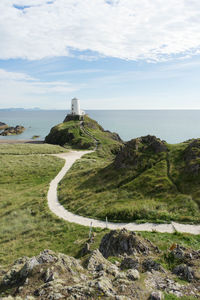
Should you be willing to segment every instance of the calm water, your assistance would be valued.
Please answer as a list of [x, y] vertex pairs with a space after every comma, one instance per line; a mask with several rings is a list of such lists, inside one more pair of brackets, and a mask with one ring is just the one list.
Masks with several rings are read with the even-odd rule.
[[[200, 137], [200, 110], [128, 110], [130, 111], [122, 110], [123, 111], [117, 110], [112, 111], [110, 110], [101, 110], [95, 111], [91, 110], [87, 112], [90, 117], [96, 120], [106, 129], [117, 132], [123, 140], [129, 140], [129, 139], [149, 134], [154, 135], [163, 139], [170, 143], [177, 143], [188, 139]], [[0, 139], [29, 139], [34, 135], [39, 135], [42, 140], [49, 132], [52, 126], [62, 122], [65, 116], [69, 112], [62, 110], [58, 110], [56, 111], [0, 111], [0, 121], [12, 126], [23, 125], [26, 129], [24, 133], [18, 136], [0, 137]]]

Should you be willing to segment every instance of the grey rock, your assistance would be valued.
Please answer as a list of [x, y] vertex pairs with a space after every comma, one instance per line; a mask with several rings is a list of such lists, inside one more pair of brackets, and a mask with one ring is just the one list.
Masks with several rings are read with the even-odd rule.
[[178, 244], [176, 247], [176, 248], [171, 251], [171, 254], [175, 257], [173, 258], [179, 259], [183, 259], [184, 257], [184, 252]]
[[20, 278], [26, 278], [28, 275], [33, 269], [35, 267], [38, 265], [39, 265], [39, 263], [36, 258], [37, 257], [34, 257], [28, 260], [20, 271], [19, 276], [20, 274]]
[[149, 300], [162, 300], [163, 299], [163, 295], [161, 291], [156, 291], [152, 292], [149, 298]]
[[121, 263], [120, 267], [122, 270], [125, 269], [138, 269], [139, 265], [139, 261], [138, 259], [134, 259], [129, 257], [125, 258], [124, 258]]
[[193, 280], [194, 278], [194, 272], [191, 267], [188, 266], [184, 264], [182, 264], [177, 266], [173, 269], [172, 273], [176, 274], [179, 278], [189, 281], [189, 282]]
[[88, 262], [87, 267], [88, 270], [94, 272], [99, 272], [103, 270], [108, 272], [109, 273], [117, 272], [118, 271], [118, 267], [107, 260], [102, 256], [101, 252], [97, 249], [98, 250], [94, 250], [89, 258]]
[[127, 287], [127, 285], [123, 284], [119, 286], [119, 291], [123, 293], [126, 291]]
[[90, 244], [89, 243], [85, 243], [85, 244], [81, 251], [81, 256], [83, 256], [91, 252], [90, 249]]
[[160, 271], [164, 272], [164, 270], [160, 264], [150, 258], [146, 259], [145, 259], [142, 264], [142, 266], [145, 272], [146, 271], [151, 271], [153, 270]]
[[44, 276], [44, 282], [46, 283], [54, 280], [55, 278], [55, 276], [53, 272], [49, 267], [46, 271], [46, 272]]
[[55, 255], [53, 251], [46, 249], [48, 250], [45, 250], [38, 255], [37, 260], [39, 263], [40, 264], [47, 263], [51, 263], [56, 261], [56, 259]]
[[127, 271], [127, 275], [126, 273], [128, 279], [132, 280], [136, 280], [140, 279], [140, 275], [138, 271], [139, 270], [133, 269], [131, 269]]
[[22, 257], [15, 261], [10, 270], [4, 275], [2, 279], [2, 283], [1, 284], [6, 286], [8, 285], [12, 285], [16, 283], [21, 280], [20, 275], [20, 270], [23, 268], [24, 264], [30, 259], [27, 257]]
[[149, 248], [136, 236], [135, 232], [131, 232], [125, 229], [120, 229], [122, 230], [112, 230], [102, 238], [99, 249], [102, 254], [106, 258], [110, 256], [116, 256], [128, 254], [129, 255], [136, 253], [148, 254], [149, 252]]
[[97, 288], [105, 294], [105, 296], [110, 297], [111, 297], [115, 294], [111, 281], [110, 282], [109, 278], [105, 277], [101, 277], [96, 283]]

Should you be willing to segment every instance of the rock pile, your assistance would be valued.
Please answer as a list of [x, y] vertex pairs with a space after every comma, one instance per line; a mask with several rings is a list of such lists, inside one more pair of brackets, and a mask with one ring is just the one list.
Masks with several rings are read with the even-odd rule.
[[[68, 299], [72, 300], [79, 299], [104, 299], [127, 300], [145, 300], [149, 299], [156, 300], [161, 300], [164, 296], [164, 292], [173, 294], [177, 296], [200, 295], [200, 288], [199, 281], [193, 268], [199, 267], [199, 251], [193, 251], [177, 246], [170, 250], [170, 258], [178, 259], [178, 263], [173, 272], [163, 268], [160, 263], [156, 261], [161, 253], [158, 252], [156, 247], [147, 240], [132, 232], [125, 230], [112, 231], [104, 236], [101, 242], [99, 249], [94, 250], [84, 256], [82, 261], [60, 253], [57, 254], [50, 250], [45, 250], [37, 256], [31, 258], [25, 257], [18, 259], [7, 272], [1, 270], [0, 275], [0, 300], [20, 300], [47, 299], [51, 300]], [[177, 275], [181, 279], [187, 280], [188, 284], [181, 284], [176, 282]], [[181, 250], [183, 254], [176, 254]], [[8, 291], [11, 296], [5, 296], [4, 294], [8, 295]], [[181, 265], [180, 261], [185, 261]], [[196, 257], [198, 261], [196, 264]]]
[[18, 125], [15, 127], [7, 127], [4, 131], [0, 133], [0, 135], [5, 136], [13, 135], [17, 135], [23, 133], [25, 129], [23, 126]]
[[145, 255], [148, 255], [150, 251], [150, 248], [148, 247], [146, 242], [137, 236], [135, 232], [131, 232], [125, 229], [119, 230], [121, 231], [113, 230], [111, 231], [102, 238], [99, 249], [105, 258], [112, 256], [124, 255], [125, 254], [132, 255], [137, 253], [141, 253]]

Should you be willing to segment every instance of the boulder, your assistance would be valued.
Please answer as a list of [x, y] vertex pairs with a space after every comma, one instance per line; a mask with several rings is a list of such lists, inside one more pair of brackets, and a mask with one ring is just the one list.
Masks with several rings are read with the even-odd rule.
[[133, 269], [129, 269], [126, 274], [128, 279], [132, 280], [136, 280], [140, 279], [140, 275], [138, 271], [139, 270]]
[[20, 276], [20, 272], [22, 268], [23, 268], [25, 263], [27, 262], [29, 258], [27, 257], [22, 257], [15, 261], [10, 270], [3, 276], [1, 284], [4, 286], [7, 286], [15, 284], [21, 280]]
[[27, 278], [27, 277], [34, 268], [40, 264], [38, 260], [37, 261], [36, 257], [32, 257], [34, 258], [29, 259], [24, 265], [22, 269], [20, 270], [19, 275], [21, 279], [23, 278]]
[[160, 291], [156, 291], [152, 292], [149, 298], [149, 300], [162, 300], [163, 298], [163, 293]]
[[179, 247], [178, 243], [175, 248], [171, 251], [171, 253], [175, 259], [179, 259], [180, 260], [184, 258], [184, 252], [181, 247], [180, 245]]
[[142, 264], [143, 270], [145, 271], [149, 271], [151, 272], [152, 270], [164, 272], [164, 270], [161, 265], [152, 259], [150, 258], [146, 259], [145, 259]]
[[180, 279], [182, 279], [186, 280], [190, 282], [194, 279], [194, 272], [191, 267], [190, 267], [185, 264], [182, 264], [177, 266], [173, 269], [172, 273], [176, 274]]
[[135, 232], [132, 232], [125, 229], [121, 230], [113, 230], [111, 231], [102, 238], [99, 249], [102, 254], [106, 258], [110, 256], [117, 256], [127, 254], [127, 255], [131, 255], [135, 253], [141, 253], [146, 255], [149, 253], [149, 249], [138, 236], [137, 237]]
[[123, 259], [121, 263], [120, 267], [122, 270], [125, 269], [138, 269], [139, 265], [139, 261], [138, 259], [134, 259], [130, 257], [127, 257]]
[[91, 253], [90, 248], [90, 244], [89, 243], [85, 243], [85, 244], [82, 249], [81, 252], [81, 256], [83, 256], [89, 253]]
[[116, 275], [119, 271], [118, 267], [110, 262], [104, 258], [100, 251], [98, 249], [93, 251], [88, 260], [87, 267], [88, 270], [94, 273], [95, 272], [105, 271], [106, 272], [113, 275]]

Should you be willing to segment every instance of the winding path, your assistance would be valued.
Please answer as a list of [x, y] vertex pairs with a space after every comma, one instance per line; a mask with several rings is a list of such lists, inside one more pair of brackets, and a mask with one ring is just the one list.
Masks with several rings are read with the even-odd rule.
[[129, 230], [136, 231], [152, 231], [172, 233], [175, 231], [188, 233], [195, 234], [200, 234], [200, 225], [181, 224], [173, 222], [170, 224], [162, 224], [146, 223], [142, 224], [132, 223], [114, 223], [103, 221], [93, 219], [76, 215], [72, 213], [67, 210], [59, 203], [57, 194], [57, 190], [58, 184], [62, 179], [71, 167], [76, 160], [81, 158], [85, 154], [93, 152], [94, 151], [71, 151], [67, 153], [56, 154], [54, 155], [60, 158], [65, 159], [65, 165], [53, 180], [51, 181], [47, 197], [48, 201], [48, 205], [50, 209], [54, 214], [63, 219], [69, 222], [71, 222], [85, 226], [90, 226], [104, 228], [106, 227], [110, 229], [116, 229], [125, 228]]

